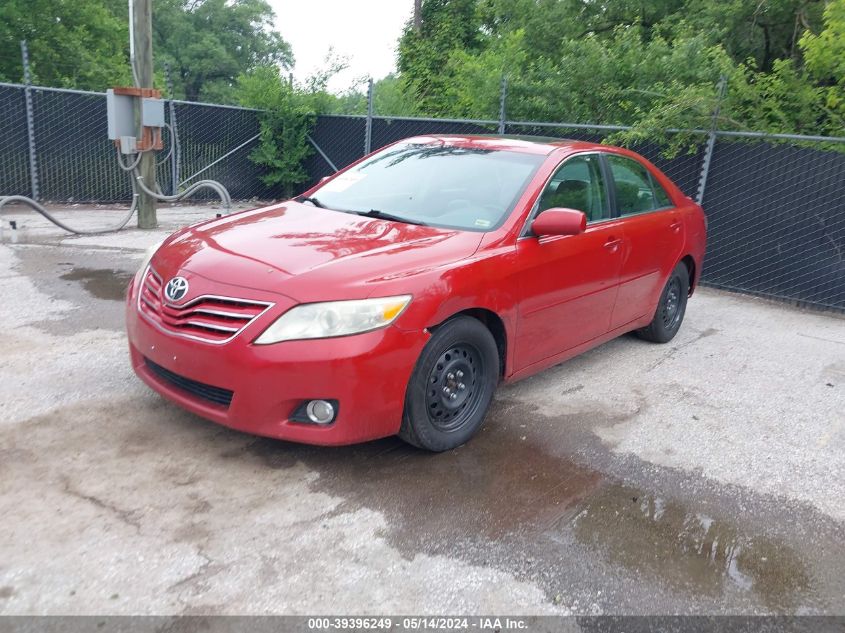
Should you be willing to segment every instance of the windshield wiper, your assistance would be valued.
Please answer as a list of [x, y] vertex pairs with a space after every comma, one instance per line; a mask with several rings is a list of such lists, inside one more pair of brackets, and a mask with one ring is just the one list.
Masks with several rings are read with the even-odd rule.
[[422, 222], [395, 215], [376, 209], [371, 209], [366, 212], [355, 212], [359, 215], [379, 219], [394, 221], [415, 225], [428, 226], [427, 224]]
[[315, 206], [321, 208], [326, 208], [324, 204], [322, 204], [316, 197], [300, 196], [295, 199], [300, 202], [309, 202]]

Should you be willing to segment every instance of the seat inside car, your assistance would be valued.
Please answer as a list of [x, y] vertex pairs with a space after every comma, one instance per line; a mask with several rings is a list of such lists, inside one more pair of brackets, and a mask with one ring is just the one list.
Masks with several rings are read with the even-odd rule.
[[653, 195], [643, 193], [638, 185], [628, 182], [616, 180], [616, 198], [620, 213], [625, 214], [634, 214], [652, 210], [654, 208], [652, 202]]
[[543, 195], [540, 206], [543, 211], [549, 208], [564, 208], [573, 209], [585, 212], [589, 215], [589, 207], [588, 184], [580, 180], [568, 179], [560, 182], [553, 191], [550, 186]]

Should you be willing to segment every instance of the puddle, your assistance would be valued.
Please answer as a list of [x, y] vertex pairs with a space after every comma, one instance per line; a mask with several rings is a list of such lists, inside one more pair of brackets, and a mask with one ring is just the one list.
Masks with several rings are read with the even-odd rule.
[[746, 533], [731, 523], [718, 520], [704, 513], [691, 511], [679, 503], [629, 487], [611, 483], [600, 488], [581, 505], [570, 526], [579, 541], [593, 547], [613, 561], [641, 574], [648, 574], [674, 585], [702, 593], [720, 596], [729, 585], [744, 591], [753, 591], [768, 608], [780, 610], [793, 608], [811, 585], [805, 564], [792, 549], [771, 538]]
[[[107, 443], [96, 437], [96, 468], [116, 464], [150, 467], [150, 454], [165, 459], [148, 478], [154, 499], [126, 501], [126, 509], [155, 508], [160, 490], [181, 491], [189, 500], [180, 505], [181, 524], [192, 526], [172, 534], [169, 527], [156, 536], [196, 540], [219, 529], [260, 533], [272, 513], [296, 512], [300, 501], [290, 497], [291, 482], [299, 486], [307, 471], [309, 492], [328, 494], [340, 504], [323, 517], [305, 519], [293, 529], [318, 530], [332, 516], [368, 509], [378, 512], [385, 520], [377, 535], [409, 561], [423, 554], [459, 559], [472, 565], [492, 567], [542, 588], [550, 602], [557, 600], [577, 613], [623, 613], [644, 615], [659, 613], [832, 613], [841, 611], [845, 528], [808, 509], [705, 482], [686, 480], [684, 474], [630, 460], [620, 475], [636, 469], [637, 485], [622, 484], [602, 458], [572, 457], [568, 451], [586, 444], [573, 430], [574, 419], [541, 418], [528, 407], [497, 404], [490, 422], [472, 442], [456, 450], [433, 456], [391, 438], [351, 447], [321, 448], [247, 436], [203, 421], [151, 396], [140, 402], [134, 397], [122, 401], [75, 405], [57, 413], [44, 414], [5, 436], [8, 443], [25, 434], [32, 454], [48, 454], [58, 430], [64, 435], [66, 456], [89, 451], [97, 426], [82, 421], [117, 418], [116, 435]], [[233, 485], [240, 481], [251, 500], [244, 506], [259, 523], [219, 522], [226, 502], [213, 491]], [[9, 468], [30, 457], [23, 454], [0, 461]], [[151, 527], [159, 523], [154, 511], [142, 518]], [[334, 533], [324, 545], [335, 549]]]
[[128, 273], [124, 271], [104, 269], [76, 268], [71, 271], [62, 275], [60, 279], [72, 281], [80, 281], [87, 292], [98, 299], [120, 301], [124, 300], [127, 286], [132, 277], [132, 273]]
[[[648, 575], [647, 586], [670, 587], [687, 595], [715, 598], [737, 593], [774, 611], [790, 611], [807, 601], [814, 602], [815, 591], [805, 560], [786, 544], [742, 526], [741, 514], [737, 524], [714, 515], [732, 516], [731, 511], [708, 513], [665, 497], [625, 485], [563, 455], [554, 454], [555, 443], [539, 445], [531, 441], [536, 434], [524, 433], [518, 423], [531, 422], [531, 412], [498, 406], [493, 415], [498, 418], [467, 445], [447, 453], [431, 455], [408, 446], [394, 438], [358, 446], [328, 449], [292, 445], [260, 439], [238, 450], [260, 458], [268, 468], [286, 469], [301, 461], [321, 474], [313, 488], [346, 499], [339, 512], [364, 505], [379, 510], [389, 518], [392, 544], [411, 556], [417, 551], [466, 556], [467, 542], [482, 543], [508, 551], [533, 551], [541, 568], [559, 569], [579, 563], [578, 558], [586, 556], [621, 566], [636, 577]], [[597, 562], [580, 560], [586, 568]], [[563, 429], [573, 421], [560, 420]], [[517, 421], [509, 426], [502, 417]]]
[[404, 537], [428, 542], [433, 535], [448, 532], [499, 539], [518, 532], [545, 530], [600, 483], [602, 474], [546, 452], [530, 442], [501, 428], [486, 428], [468, 444], [456, 450], [435, 455], [409, 446], [395, 437], [362, 445], [327, 449], [286, 444], [262, 439], [247, 445], [245, 451], [260, 458], [270, 468], [288, 468], [301, 461], [321, 474], [314, 488], [347, 498], [347, 503], [376, 507], [401, 524]]

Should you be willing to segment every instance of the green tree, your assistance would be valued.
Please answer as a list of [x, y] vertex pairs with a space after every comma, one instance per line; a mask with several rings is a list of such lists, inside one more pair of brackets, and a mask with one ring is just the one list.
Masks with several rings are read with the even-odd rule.
[[[419, 110], [412, 94], [406, 87], [401, 78], [394, 73], [374, 82], [373, 93], [373, 111], [376, 116], [413, 116], [419, 114]], [[362, 115], [367, 113], [367, 83], [366, 79], [361, 79], [352, 88], [339, 95], [324, 93], [322, 101], [314, 109], [321, 114], [345, 114]]]
[[482, 46], [481, 17], [477, 0], [424, 0], [421, 11], [422, 23], [419, 33], [409, 23], [399, 43], [398, 67], [406, 82], [407, 87], [415, 97], [421, 110], [431, 114], [446, 114], [451, 112], [451, 105], [445, 95], [450, 81], [450, 75], [445, 69], [450, 56], [455, 51], [480, 51]]
[[[266, 0], [155, 0], [153, 8], [153, 45], [157, 87], [162, 87], [165, 61], [171, 66], [175, 96], [191, 100], [234, 101], [234, 87], [237, 76], [261, 65], [274, 64], [287, 69], [294, 63], [290, 47], [273, 28], [273, 12]], [[19, 41], [27, 39], [34, 82], [41, 85], [100, 90], [116, 85], [131, 85], [132, 79], [129, 64], [128, 7], [125, 0], [3, 0], [0, 4], [0, 81], [20, 82], [23, 76]]]
[[728, 95], [721, 107], [719, 126], [780, 132], [836, 133], [841, 124], [845, 0], [740, 0], [656, 0], [647, 3], [640, 0], [423, 0], [421, 28], [407, 27], [399, 46], [399, 64], [402, 80], [425, 114], [493, 118], [497, 115], [501, 76], [509, 76], [508, 115], [510, 119], [608, 123], [634, 125], [628, 139], [653, 137], [666, 127], [689, 128], [709, 127], [716, 102], [716, 83], [723, 74], [729, 81]]
[[833, 0], [826, 7], [824, 13], [824, 29], [817, 35], [807, 30], [799, 42], [804, 54], [808, 71], [819, 83], [824, 93], [825, 107], [835, 118], [839, 134], [845, 126], [845, 0]]
[[176, 95], [192, 101], [201, 100], [216, 102], [233, 101], [236, 82], [239, 75], [267, 65], [277, 65], [287, 70], [294, 63], [290, 47], [273, 28], [273, 11], [266, 0], [156, 0], [154, 11], [154, 53], [159, 69], [166, 61], [170, 65]]
[[103, 1], [87, 0], [83, 2], [72, 0], [3, 0], [0, 4], [0, 81], [21, 82], [23, 78], [20, 44], [20, 40], [27, 40], [34, 83], [50, 86], [100, 90], [112, 85], [129, 83], [131, 77], [128, 65], [128, 46], [127, 5], [123, 4], [123, 14], [115, 14]]

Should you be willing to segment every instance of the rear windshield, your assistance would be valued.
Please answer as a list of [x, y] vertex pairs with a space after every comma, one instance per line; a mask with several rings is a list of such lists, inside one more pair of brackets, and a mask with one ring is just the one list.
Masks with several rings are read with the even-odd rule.
[[499, 226], [510, 213], [531, 177], [544, 160], [544, 156], [510, 151], [460, 147], [441, 144], [403, 144], [389, 147], [327, 183], [311, 194], [323, 207], [359, 213], [380, 212], [416, 223], [475, 231], [488, 231]]

